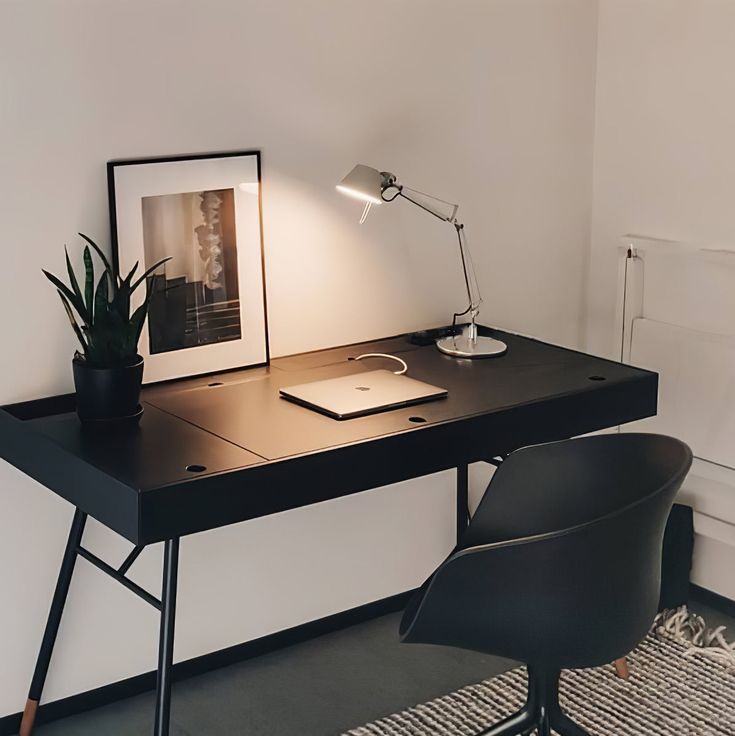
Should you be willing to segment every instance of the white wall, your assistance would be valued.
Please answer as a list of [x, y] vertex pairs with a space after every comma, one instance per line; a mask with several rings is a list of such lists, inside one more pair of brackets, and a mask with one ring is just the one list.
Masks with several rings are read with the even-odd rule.
[[[587, 349], [609, 355], [620, 337], [613, 334], [619, 236], [632, 233], [688, 243], [735, 248], [735, 5], [729, 0], [599, 0], [593, 216], [588, 296]], [[731, 372], [716, 380], [724, 362], [724, 352], [711, 349], [729, 343], [718, 335], [735, 335], [731, 265], [700, 258], [645, 255], [643, 313], [651, 322], [639, 325], [640, 337], [632, 358], [651, 368], [671, 371], [662, 377], [659, 418], [643, 423], [644, 431], [672, 431], [689, 440], [699, 457], [727, 463], [721, 448], [727, 447], [726, 399], [730, 390]], [[693, 581], [725, 595], [733, 595], [732, 567], [735, 554], [732, 514], [724, 497], [732, 491], [732, 474], [724, 468], [697, 461], [682, 491], [684, 501], [696, 509]], [[701, 396], [685, 386], [693, 379], [706, 387]]]
[[[265, 235], [272, 349], [276, 355], [381, 336], [441, 322], [464, 300], [451, 230], [405, 205], [384, 206], [359, 228], [359, 206], [334, 192], [334, 183], [357, 161], [392, 169], [417, 188], [460, 202], [485, 292], [484, 318], [493, 323], [573, 345], [579, 343], [590, 210], [596, 19], [596, 3], [585, 0], [312, 0], [212, 0], [208, 1], [4, 0], [0, 4], [0, 193], [5, 261], [0, 292], [4, 346], [0, 360], [1, 400], [5, 402], [70, 390], [73, 341], [53, 291], [40, 275], [40, 267], [62, 269], [62, 247], [79, 229], [106, 242], [108, 235], [104, 163], [112, 158], [251, 148], [263, 150]], [[182, 589], [176, 659], [192, 656], [406, 589], [418, 583], [451, 546], [454, 522], [451, 474], [185, 539], [182, 552]], [[70, 517], [70, 507], [5, 465], [0, 471], [0, 633], [0, 716], [21, 709]], [[80, 561], [45, 696], [52, 700], [149, 669], [155, 662], [156, 618], [148, 608]], [[93, 523], [88, 532], [89, 546], [111, 560], [120, 559], [129, 547]], [[160, 549], [146, 550], [133, 575], [155, 591], [159, 583]], [[283, 549], [281, 559], [265, 562], [261, 552], [275, 537]]]
[[[587, 348], [608, 355], [612, 347], [617, 269], [616, 250], [620, 234], [634, 233], [695, 243], [735, 243], [735, 3], [726, 0], [600, 0], [599, 18], [594, 169], [594, 199], [587, 335]], [[693, 315], [706, 294], [686, 302]]]

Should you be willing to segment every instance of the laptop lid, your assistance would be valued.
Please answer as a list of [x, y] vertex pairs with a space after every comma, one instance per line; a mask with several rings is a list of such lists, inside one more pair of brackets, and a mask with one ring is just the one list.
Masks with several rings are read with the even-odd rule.
[[280, 389], [281, 397], [338, 419], [346, 419], [442, 398], [447, 397], [447, 390], [386, 370], [376, 370], [287, 387]]

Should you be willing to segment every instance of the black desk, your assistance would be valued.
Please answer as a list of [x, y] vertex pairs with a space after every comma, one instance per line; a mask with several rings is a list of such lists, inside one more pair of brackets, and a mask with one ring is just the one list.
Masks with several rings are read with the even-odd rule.
[[[418, 348], [401, 337], [277, 359], [269, 366], [149, 387], [143, 391], [145, 412], [139, 427], [107, 433], [82, 428], [73, 412], [73, 396], [56, 397], [4, 407], [0, 414], [1, 457], [72, 503], [76, 510], [26, 708], [21, 736], [31, 732], [76, 558], [81, 555], [161, 611], [157, 709], [154, 735], [168, 734], [179, 539], [185, 535], [312, 504], [450, 468], [457, 468], [457, 526], [459, 534], [467, 521], [467, 464], [502, 456], [524, 445], [569, 437], [654, 415], [657, 402], [657, 374], [509, 334], [497, 333], [508, 345], [507, 355], [489, 360], [460, 361], [440, 353], [432, 346]], [[278, 398], [278, 387], [379, 368], [378, 361], [353, 362], [348, 359], [366, 351], [400, 354], [409, 364], [409, 375], [450, 390], [447, 399], [346, 421], [336, 421]], [[136, 545], [127, 560], [117, 570], [87, 551], [80, 543], [88, 514]], [[165, 540], [163, 591], [160, 601], [124, 576], [146, 545]]]

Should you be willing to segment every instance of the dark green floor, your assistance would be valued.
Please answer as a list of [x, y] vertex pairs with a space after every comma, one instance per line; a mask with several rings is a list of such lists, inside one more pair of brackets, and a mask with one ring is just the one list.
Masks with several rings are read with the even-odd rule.
[[[172, 736], [336, 736], [349, 729], [496, 674], [512, 666], [509, 661], [458, 650], [400, 644], [397, 639], [398, 613], [361, 624], [264, 656], [177, 683], [174, 688]], [[154, 709], [153, 694], [147, 694], [37, 728], [36, 736], [150, 736]], [[699, 602], [690, 607], [705, 617], [709, 626], [728, 625], [730, 636], [735, 635], [735, 620]]]
[[[452, 649], [399, 644], [397, 634], [399, 614], [386, 616], [267, 655], [177, 683], [174, 687], [171, 735], [177, 736], [336, 736], [345, 730], [443, 694], [503, 671], [513, 664], [505, 660]], [[36, 728], [35, 736], [151, 736], [154, 709], [154, 694], [147, 694]]]

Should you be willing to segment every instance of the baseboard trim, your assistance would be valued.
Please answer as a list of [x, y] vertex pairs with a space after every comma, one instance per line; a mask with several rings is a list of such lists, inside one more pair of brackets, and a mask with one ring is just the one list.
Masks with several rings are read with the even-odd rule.
[[694, 584], [690, 584], [690, 597], [694, 600], [699, 601], [731, 617], [735, 618], [735, 601], [709, 590]]
[[[390, 613], [403, 609], [413, 591], [399, 594], [263, 637], [175, 664], [173, 668], [173, 680], [178, 681], [256, 657]], [[156, 682], [156, 671], [146, 673], [39, 706], [36, 724], [46, 723], [97, 708], [120, 700], [154, 690]], [[0, 736], [12, 736], [19, 731], [21, 712], [0, 718]]]

